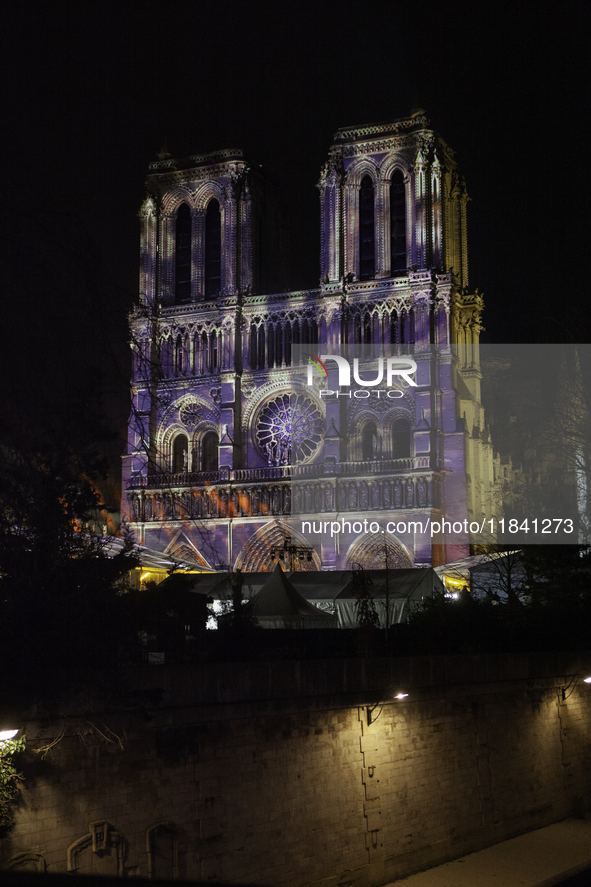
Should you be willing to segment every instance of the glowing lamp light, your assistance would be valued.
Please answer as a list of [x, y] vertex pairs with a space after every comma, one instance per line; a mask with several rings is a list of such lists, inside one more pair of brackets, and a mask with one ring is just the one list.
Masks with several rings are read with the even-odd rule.
[[583, 682], [587, 683], [591, 683], [591, 676], [590, 676], [583, 679]]
[[10, 730], [0, 731], [0, 743], [8, 741], [16, 737], [20, 730], [16, 729], [14, 730]]
[[407, 693], [399, 693], [394, 697], [397, 699], [402, 699], [408, 697], [409, 694]]

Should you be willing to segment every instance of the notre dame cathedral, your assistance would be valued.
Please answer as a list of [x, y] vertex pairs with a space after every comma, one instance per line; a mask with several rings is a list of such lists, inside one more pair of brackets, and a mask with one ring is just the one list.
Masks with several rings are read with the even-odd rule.
[[[466, 216], [468, 196], [452, 151], [420, 110], [392, 123], [344, 128], [337, 131], [319, 180], [321, 247], [319, 283], [316, 289], [287, 292], [281, 288], [282, 249], [279, 219], [261, 173], [236, 149], [176, 160], [167, 155], [150, 166], [141, 218], [140, 299], [130, 319], [133, 356], [132, 409], [123, 473], [124, 511], [139, 544], [176, 557], [195, 569], [262, 571], [272, 569], [280, 549], [290, 553], [292, 569], [372, 569], [446, 564], [470, 553], [466, 523], [489, 514], [495, 462], [481, 407], [478, 350], [482, 297], [469, 291]], [[380, 384], [376, 371], [390, 355], [411, 355], [416, 375]], [[343, 386], [331, 354], [348, 358], [358, 385]]]

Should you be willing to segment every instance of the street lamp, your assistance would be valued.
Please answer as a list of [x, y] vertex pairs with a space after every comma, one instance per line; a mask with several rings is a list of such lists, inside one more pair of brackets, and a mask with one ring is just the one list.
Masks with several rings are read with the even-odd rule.
[[[561, 688], [562, 696], [562, 701], [568, 699], [573, 692], [581, 675], [584, 671], [584, 669], [579, 669], [573, 676], [570, 681], [566, 686]], [[582, 679], [584, 683], [591, 683], [591, 676], [588, 676]], [[565, 692], [571, 688], [568, 694]]]
[[[380, 715], [383, 708], [386, 702], [379, 702], [372, 706], [367, 706], [366, 711], [367, 717], [367, 721], [368, 727], [377, 720]], [[410, 695], [408, 693], [401, 691], [393, 695], [393, 699], [397, 700], [401, 700], [408, 697]], [[381, 708], [378, 713], [374, 718], [373, 714], [377, 707]]]

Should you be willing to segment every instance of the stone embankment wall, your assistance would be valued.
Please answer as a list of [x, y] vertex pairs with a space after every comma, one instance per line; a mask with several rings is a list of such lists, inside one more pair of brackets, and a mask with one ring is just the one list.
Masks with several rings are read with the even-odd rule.
[[[591, 805], [591, 686], [578, 681], [565, 702], [561, 692], [579, 666], [591, 662], [591, 653], [574, 657], [542, 655], [464, 656], [156, 667], [125, 671], [119, 679], [143, 698], [161, 697], [143, 719], [136, 713], [103, 714], [101, 721], [123, 737], [123, 749], [96, 739], [96, 734], [63, 738], [43, 758], [30, 752], [15, 829], [1, 842], [1, 865], [5, 868], [223, 880], [254, 884], [328, 887], [377, 885], [572, 815], [583, 815]], [[30, 748], [48, 745], [58, 728], [28, 724]], [[410, 694], [400, 702], [391, 698], [399, 689]], [[369, 726], [366, 707], [376, 705]]]

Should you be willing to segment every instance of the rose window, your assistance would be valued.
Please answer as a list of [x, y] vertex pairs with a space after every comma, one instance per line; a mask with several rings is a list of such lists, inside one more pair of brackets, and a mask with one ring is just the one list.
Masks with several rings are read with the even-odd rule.
[[199, 404], [191, 401], [184, 404], [180, 411], [180, 418], [182, 423], [186, 426], [195, 426], [201, 418], [201, 408]]
[[322, 438], [323, 420], [319, 409], [311, 399], [304, 394], [293, 393], [280, 395], [267, 403], [260, 414], [256, 432], [256, 437], [258, 445], [270, 464], [275, 466], [293, 464], [306, 461], [316, 453]]

